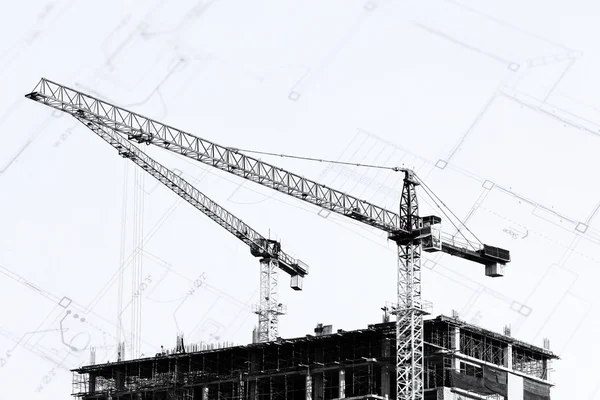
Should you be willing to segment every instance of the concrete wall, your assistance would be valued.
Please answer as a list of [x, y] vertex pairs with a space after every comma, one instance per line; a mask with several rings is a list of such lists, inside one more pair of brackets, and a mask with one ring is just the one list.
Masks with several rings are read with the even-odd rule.
[[508, 375], [508, 396], [507, 400], [523, 400], [523, 378], [514, 374], [510, 373]]

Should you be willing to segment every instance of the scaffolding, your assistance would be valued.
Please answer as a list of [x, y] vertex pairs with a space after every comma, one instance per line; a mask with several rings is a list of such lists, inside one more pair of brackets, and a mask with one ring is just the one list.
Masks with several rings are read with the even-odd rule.
[[514, 348], [512, 355], [512, 368], [517, 371], [542, 379], [547, 379], [551, 361], [548, 359], [529, 349], [518, 348]]
[[492, 337], [475, 332], [465, 331], [461, 331], [460, 336], [460, 349], [463, 354], [493, 364], [505, 366], [506, 364], [505, 355], [507, 351], [508, 344]]
[[[217, 399], [277, 400], [381, 399], [395, 397], [395, 323], [389, 322], [350, 332], [315, 329], [316, 334], [294, 339], [279, 339], [271, 342], [193, 351], [169, 351], [157, 353], [155, 357], [82, 367], [73, 372], [73, 396], [86, 400], [116, 400]], [[469, 326], [454, 319], [439, 318], [425, 322], [425, 336], [424, 386], [427, 400], [444, 387], [471, 391], [489, 399], [502, 399], [506, 390], [505, 386], [494, 387], [486, 381], [491, 373], [504, 374], [515, 372], [531, 378], [533, 383], [526, 386], [534, 393], [545, 393], [550, 387], [540, 366], [546, 367], [550, 359], [557, 357], [548, 350], [522, 345], [510, 337], [494, 334], [487, 334], [479, 328]], [[512, 356], [514, 372], [507, 363], [509, 354]], [[198, 349], [199, 345], [186, 348]]]

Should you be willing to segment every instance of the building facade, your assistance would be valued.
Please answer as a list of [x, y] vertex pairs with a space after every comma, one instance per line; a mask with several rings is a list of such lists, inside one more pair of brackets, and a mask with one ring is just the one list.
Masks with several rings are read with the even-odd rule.
[[[154, 357], [88, 366], [73, 370], [73, 396], [86, 400], [140, 400], [187, 399], [218, 400], [234, 399], [267, 400], [395, 399], [395, 322], [385, 322], [354, 331], [333, 330], [330, 326], [317, 325], [314, 334], [299, 338], [229, 347], [201, 345], [178, 346], [178, 350], [159, 353]], [[455, 318], [440, 316], [425, 321], [425, 372], [424, 376], [425, 400], [464, 399], [549, 400], [551, 384], [549, 379], [550, 361], [559, 358], [548, 349], [536, 347], [507, 336], [488, 331]]]

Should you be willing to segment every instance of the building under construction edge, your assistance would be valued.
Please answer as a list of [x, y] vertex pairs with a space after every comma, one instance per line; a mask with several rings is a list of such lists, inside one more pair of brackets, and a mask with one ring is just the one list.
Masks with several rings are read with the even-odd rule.
[[[73, 370], [73, 396], [85, 400], [124, 399], [200, 399], [204, 400], [221, 399], [285, 399], [324, 400], [345, 398], [352, 399], [395, 399], [395, 346], [396, 330], [394, 322], [384, 322], [353, 331], [332, 330], [331, 326], [318, 325], [314, 334], [292, 339], [279, 339], [271, 342], [196, 351], [200, 347], [192, 345], [146, 358], [86, 366]], [[424, 384], [425, 399], [473, 399], [550, 400], [550, 383], [551, 360], [559, 358], [552, 351], [520, 341], [508, 335], [496, 333], [455, 318], [441, 315], [424, 321], [425, 356]]]

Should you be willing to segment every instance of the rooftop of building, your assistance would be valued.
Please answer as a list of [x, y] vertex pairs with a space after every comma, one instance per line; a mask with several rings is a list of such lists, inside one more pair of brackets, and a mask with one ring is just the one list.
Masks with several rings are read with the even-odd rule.
[[[287, 339], [279, 338], [274, 342], [254, 343], [243, 345], [189, 345], [185, 347], [185, 351], [167, 351], [163, 354], [157, 352], [156, 356], [84, 366], [71, 371], [82, 374], [94, 371], [98, 372], [116, 367], [116, 366], [135, 362], [154, 361], [157, 357], [169, 359], [189, 356], [193, 354], [203, 354], [223, 352], [245, 352], [266, 347], [305, 342], [325, 341], [330, 340], [332, 336], [367, 335], [383, 335], [391, 337], [395, 337], [395, 321], [367, 325], [367, 328], [345, 331], [341, 329], [334, 331], [328, 326], [319, 325], [321, 332], [300, 337]], [[439, 325], [450, 327], [460, 327], [461, 331], [479, 335], [506, 344], [512, 345], [513, 349], [519, 349], [529, 352], [542, 359], [560, 359], [551, 350], [533, 345], [504, 334], [485, 329], [456, 318], [443, 315], [425, 320], [425, 327]]]

